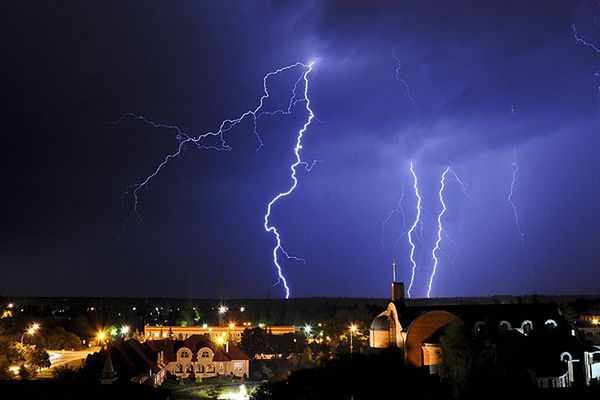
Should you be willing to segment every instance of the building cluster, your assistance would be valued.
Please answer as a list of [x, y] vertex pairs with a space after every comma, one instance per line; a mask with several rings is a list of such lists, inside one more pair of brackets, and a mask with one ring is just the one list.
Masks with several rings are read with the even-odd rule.
[[488, 304], [469, 302], [469, 299], [446, 301], [442, 299], [405, 299], [403, 283], [392, 282], [392, 300], [386, 309], [374, 318], [370, 328], [370, 346], [374, 348], [388, 348], [392, 347], [401, 349], [406, 363], [418, 367], [428, 368], [431, 374], [439, 374], [442, 363], [443, 351], [440, 339], [454, 321], [459, 320], [474, 332], [483, 332], [497, 344], [503, 344], [524, 350], [528, 353], [519, 355], [526, 359], [527, 367], [539, 388], [568, 387], [575, 385], [589, 385], [600, 381], [600, 347], [591, 345], [584, 342], [579, 331], [566, 320], [555, 303], [503, 304], [492, 303]]
[[234, 343], [228, 340], [221, 344], [217, 344], [204, 335], [191, 335], [184, 340], [172, 339], [148, 340], [142, 343], [132, 339], [111, 346], [106, 350], [100, 351], [89, 356], [85, 363], [84, 372], [90, 376], [99, 376], [101, 383], [108, 384], [118, 381], [127, 381], [159, 387], [169, 375], [179, 378], [207, 378], [221, 376], [229, 376], [241, 378], [247, 378], [250, 372], [249, 357]]

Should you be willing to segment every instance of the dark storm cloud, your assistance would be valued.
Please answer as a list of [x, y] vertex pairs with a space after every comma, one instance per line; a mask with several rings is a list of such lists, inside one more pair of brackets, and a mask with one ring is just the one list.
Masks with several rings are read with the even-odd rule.
[[[444, 249], [453, 256], [442, 260], [437, 294], [523, 293], [537, 290], [528, 279], [506, 196], [512, 174], [512, 152], [516, 149], [521, 166], [516, 197], [542, 292], [594, 291], [592, 273], [599, 260], [592, 240], [600, 214], [594, 209], [600, 188], [595, 153], [598, 147], [598, 54], [575, 41], [571, 29], [574, 22], [585, 39], [600, 39], [593, 17], [599, 12], [594, 2], [359, 1], [257, 2], [164, 2], [93, 2], [52, 6], [39, 2], [14, 4], [2, 17], [7, 46], [3, 50], [1, 76], [6, 102], [4, 121], [2, 243], [4, 282], [23, 281], [22, 293], [180, 295], [183, 276], [192, 277], [195, 296], [214, 296], [219, 263], [227, 264], [230, 295], [262, 296], [275, 278], [270, 256], [274, 239], [261, 229], [266, 202], [289, 184], [288, 170], [294, 136], [306, 115], [263, 119], [258, 123], [266, 145], [258, 155], [250, 123], [244, 123], [229, 136], [232, 153], [199, 152], [189, 148], [140, 193], [142, 226], [129, 225], [121, 241], [117, 240], [131, 203], [120, 209], [118, 198], [127, 185], [137, 182], [178, 144], [170, 130], [153, 130], [131, 119], [117, 126], [100, 123], [133, 111], [159, 122], [176, 123], [191, 135], [215, 129], [219, 121], [256, 105], [265, 72], [298, 61], [316, 61], [309, 92], [317, 117], [305, 137], [303, 157], [323, 161], [311, 173], [301, 172], [298, 191], [277, 206], [273, 217], [282, 232], [286, 249], [307, 259], [307, 264], [284, 263], [294, 295], [387, 295], [390, 259], [398, 258], [403, 280], [407, 275], [406, 241], [380, 246], [381, 224], [400, 196], [409, 160], [414, 160], [421, 177], [428, 220], [435, 216], [439, 173], [451, 162], [469, 185], [468, 197], [453, 183], [449, 183], [448, 231], [457, 243]], [[425, 279], [433, 230], [427, 221], [417, 285]], [[293, 76], [271, 81], [274, 106], [286, 98]], [[400, 235], [402, 220], [394, 219], [385, 228], [392, 238]], [[413, 198], [407, 192], [405, 216], [412, 219]], [[396, 56], [402, 65], [398, 72], [410, 90], [396, 80]], [[563, 286], [557, 277], [566, 270], [573, 273]], [[16, 292], [13, 286], [0, 286], [0, 292]]]

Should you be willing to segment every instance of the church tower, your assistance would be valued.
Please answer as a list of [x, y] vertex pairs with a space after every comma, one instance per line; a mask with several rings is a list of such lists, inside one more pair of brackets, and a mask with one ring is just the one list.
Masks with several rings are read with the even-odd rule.
[[397, 260], [393, 259], [392, 264], [393, 275], [392, 284], [392, 299], [391, 297], [392, 302], [401, 301], [405, 300], [404, 299], [404, 283], [402, 282], [397, 282], [396, 279], [396, 261]]

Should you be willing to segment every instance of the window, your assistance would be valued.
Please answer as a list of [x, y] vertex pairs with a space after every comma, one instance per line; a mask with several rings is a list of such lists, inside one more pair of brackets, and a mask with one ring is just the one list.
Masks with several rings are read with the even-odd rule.
[[201, 354], [201, 358], [210, 358], [210, 353], [207, 351], [203, 351]]
[[224, 370], [224, 364], [222, 363], [219, 364], [219, 369], [220, 371]]
[[190, 357], [190, 353], [186, 351], [182, 351], [180, 354], [180, 357], [183, 358], [188, 358]]
[[236, 371], [242, 371], [243, 367], [243, 363], [241, 362], [234, 362], [234, 368], [232, 368]]
[[546, 327], [550, 330], [552, 330], [557, 327], [557, 323], [553, 320], [551, 319], [549, 319], [544, 323]]
[[526, 320], [522, 322], [521, 327], [525, 335], [530, 334], [533, 329], [533, 325], [532, 321], [528, 320]]
[[481, 321], [477, 321], [474, 327], [474, 331], [478, 334], [486, 333], [485, 332], [487, 327], [486, 326], [485, 322]]
[[505, 331], [510, 330], [512, 329], [511, 324], [507, 321], [504, 320], [499, 323], [499, 328], [501, 331]]
[[561, 361], [567, 362], [572, 361], [572, 355], [568, 352], [563, 352], [560, 357]]

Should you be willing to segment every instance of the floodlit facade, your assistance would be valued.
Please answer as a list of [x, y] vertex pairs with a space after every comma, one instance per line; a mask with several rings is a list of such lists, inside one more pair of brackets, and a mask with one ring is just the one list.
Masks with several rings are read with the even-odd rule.
[[169, 340], [147, 341], [146, 344], [157, 352], [157, 366], [170, 374], [179, 378], [199, 377], [203, 378], [214, 377], [222, 375], [248, 378], [249, 374], [249, 367], [250, 358], [232, 342], [226, 341], [222, 344], [217, 344], [202, 335], [193, 335], [184, 340]]
[[[252, 329], [258, 327], [248, 323], [240, 325], [214, 326], [158, 326], [144, 325], [144, 336], [146, 340], [159, 340], [166, 339], [185, 340], [194, 335], [206, 335], [214, 342], [229, 340], [239, 343], [243, 332], [247, 329]], [[274, 335], [279, 335], [295, 333], [295, 326], [258, 326]]]

